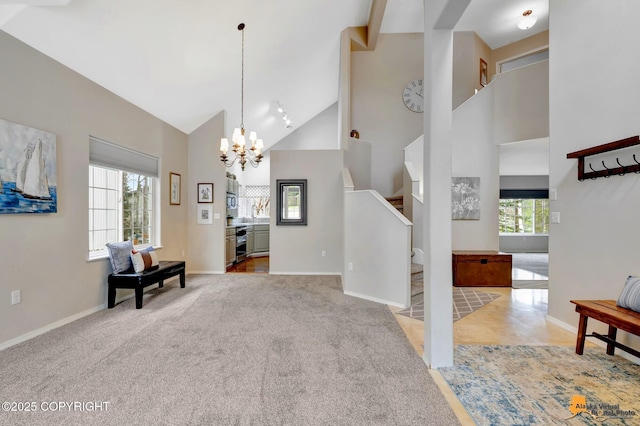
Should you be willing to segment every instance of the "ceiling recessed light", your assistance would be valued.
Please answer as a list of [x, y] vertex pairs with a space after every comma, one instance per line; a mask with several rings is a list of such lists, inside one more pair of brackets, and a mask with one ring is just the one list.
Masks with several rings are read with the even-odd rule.
[[522, 13], [524, 18], [516, 25], [522, 30], [526, 30], [532, 27], [536, 23], [537, 19], [536, 17], [532, 16], [533, 11], [531, 10], [526, 10], [526, 11]]

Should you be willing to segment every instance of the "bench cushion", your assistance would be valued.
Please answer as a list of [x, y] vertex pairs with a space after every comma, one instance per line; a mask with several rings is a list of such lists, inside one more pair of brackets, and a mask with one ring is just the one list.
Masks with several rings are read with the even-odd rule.
[[617, 302], [617, 305], [624, 308], [630, 309], [637, 312], [640, 312], [640, 278], [633, 276], [629, 276], [626, 281], [625, 286], [620, 295]]

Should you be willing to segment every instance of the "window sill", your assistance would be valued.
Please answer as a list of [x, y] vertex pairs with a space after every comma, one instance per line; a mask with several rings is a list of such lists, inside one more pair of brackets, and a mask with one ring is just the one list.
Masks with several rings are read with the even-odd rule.
[[[93, 253], [89, 253], [87, 258], [87, 262], [91, 262], [98, 261], [105, 259], [108, 259], [109, 257], [108, 251], [104, 250], [104, 251], [95, 252]], [[134, 249], [139, 250], [144, 249], [148, 247], [150, 247], [150, 245], [143, 245], [139, 246], [134, 246]], [[163, 248], [163, 246], [153, 246], [154, 250], [159, 250]]]
[[549, 234], [545, 234], [527, 233], [499, 233], [499, 236], [531, 236], [548, 237]]

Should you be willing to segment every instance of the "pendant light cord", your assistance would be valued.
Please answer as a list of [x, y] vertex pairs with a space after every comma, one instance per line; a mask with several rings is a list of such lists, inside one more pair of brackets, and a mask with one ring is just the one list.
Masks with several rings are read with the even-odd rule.
[[243, 135], [244, 133], [243, 115], [244, 103], [244, 33], [245, 23], [240, 23], [237, 28], [242, 32], [241, 57], [241, 129]]

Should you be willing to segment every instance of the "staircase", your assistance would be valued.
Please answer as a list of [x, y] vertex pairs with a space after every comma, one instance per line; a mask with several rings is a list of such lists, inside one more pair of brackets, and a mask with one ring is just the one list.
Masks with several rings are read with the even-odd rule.
[[387, 197], [386, 200], [401, 213], [404, 214], [403, 211], [403, 196], [401, 195], [399, 196]]

